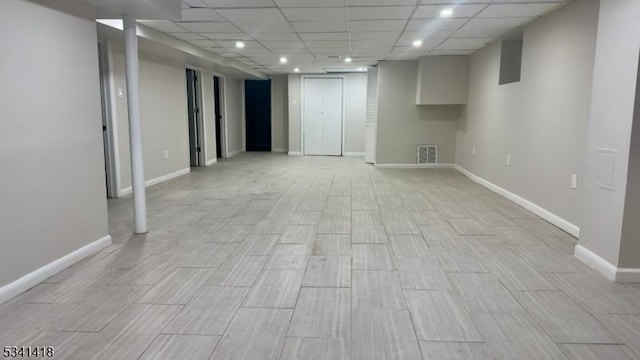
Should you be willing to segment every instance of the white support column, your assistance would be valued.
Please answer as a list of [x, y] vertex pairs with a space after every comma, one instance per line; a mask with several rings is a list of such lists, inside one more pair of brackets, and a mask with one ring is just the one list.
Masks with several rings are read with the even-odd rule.
[[123, 17], [124, 33], [126, 77], [129, 123], [130, 149], [132, 183], [134, 212], [135, 230], [135, 234], [142, 234], [147, 232], [146, 200], [141, 126], [139, 91], [139, 77], [138, 44], [136, 29], [136, 22], [135, 18], [126, 15]]

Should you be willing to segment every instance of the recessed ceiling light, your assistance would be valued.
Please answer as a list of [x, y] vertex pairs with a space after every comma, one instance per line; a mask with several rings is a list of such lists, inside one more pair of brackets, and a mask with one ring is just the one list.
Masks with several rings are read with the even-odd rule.
[[453, 14], [453, 9], [449, 8], [445, 8], [440, 12], [440, 16], [443, 17], [451, 17]]
[[235, 45], [237, 49], [241, 49], [245, 48], [245, 43], [241, 41], [237, 41], [235, 44]]
[[287, 63], [287, 61], [288, 61], [286, 57], [281, 57], [280, 59], [280, 63], [283, 64]]
[[346, 63], [350, 63], [352, 62], [352, 58], [350, 57], [346, 57], [345, 60]]
[[299, 71], [300, 73], [300, 69], [296, 67], [294, 70], [294, 72], [298, 73]]
[[421, 47], [422, 45], [422, 40], [415, 40], [414, 42], [413, 40], [412, 46], [418, 48], [416, 47]]

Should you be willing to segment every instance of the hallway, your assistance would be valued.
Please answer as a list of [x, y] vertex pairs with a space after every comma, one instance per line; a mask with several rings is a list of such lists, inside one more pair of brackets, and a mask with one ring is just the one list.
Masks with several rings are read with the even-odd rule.
[[150, 234], [132, 237], [131, 197], [109, 200], [110, 231], [115, 245], [53, 277], [0, 307], [0, 345], [53, 345], [58, 359], [287, 359], [341, 359], [364, 360], [387, 359], [640, 359], [640, 289], [610, 282], [572, 256], [576, 240], [522, 208], [480, 186], [452, 169], [380, 170], [364, 163], [360, 157], [293, 157], [263, 153], [243, 154], [147, 190]]

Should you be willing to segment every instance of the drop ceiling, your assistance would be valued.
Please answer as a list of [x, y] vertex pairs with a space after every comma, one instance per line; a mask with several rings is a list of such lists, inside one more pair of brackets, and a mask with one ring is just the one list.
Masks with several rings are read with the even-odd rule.
[[[565, 4], [566, 0], [334, 0], [183, 0], [183, 12], [181, 21], [139, 21], [143, 24], [225, 57], [236, 59], [253, 68], [267, 74], [292, 73], [298, 67], [302, 73], [322, 73], [347, 69], [356, 70], [374, 65], [380, 60], [408, 60], [427, 55], [464, 55], [473, 53], [488, 43]], [[441, 17], [441, 11], [451, 9], [454, 13], [449, 17]], [[245, 43], [244, 49], [236, 49], [237, 40]], [[415, 40], [423, 41], [420, 47], [411, 46]], [[288, 59], [286, 64], [279, 63], [282, 56]], [[344, 62], [347, 57], [353, 58], [349, 65]]]

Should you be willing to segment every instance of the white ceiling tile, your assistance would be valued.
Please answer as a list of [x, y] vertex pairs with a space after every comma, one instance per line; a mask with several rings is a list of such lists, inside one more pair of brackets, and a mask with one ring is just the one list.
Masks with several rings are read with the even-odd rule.
[[347, 31], [347, 22], [345, 21], [338, 22], [330, 21], [304, 21], [300, 22], [293, 22], [291, 23], [296, 31], [300, 33], [327, 32], [342, 32]]
[[299, 41], [274, 41], [268, 40], [270, 41], [261, 41], [262, 45], [267, 48], [272, 50], [277, 49], [296, 49], [305, 48], [305, 44], [303, 42]]
[[326, 7], [324, 8], [284, 8], [282, 11], [287, 19], [291, 21], [323, 21], [326, 19], [331, 19], [334, 21], [346, 21], [346, 7]]
[[216, 40], [233, 40], [238, 41], [236, 40], [246, 41], [251, 40], [251, 37], [247, 35], [244, 33], [238, 32], [234, 32], [236, 33], [202, 33], [201, 35], [209, 39]]
[[406, 20], [358, 20], [354, 21], [349, 21], [349, 27], [352, 32], [368, 32], [391, 31], [399, 31], [403, 29], [407, 22]]
[[556, 3], [530, 3], [528, 4], [495, 4], [490, 6], [479, 14], [478, 17], [490, 17], [488, 18], [497, 17], [536, 17], [559, 5]]
[[467, 55], [471, 54], [477, 50], [443, 50], [435, 49], [428, 53], [429, 57], [430, 56], [455, 55]]
[[329, 32], [327, 33], [299, 33], [300, 37], [305, 41], [310, 40], [341, 40], [348, 41], [349, 37], [347, 32], [337, 32], [333, 33]]
[[386, 6], [384, 7], [349, 7], [349, 20], [354, 20], [386, 19], [408, 19], [411, 15], [414, 9], [414, 6]]
[[182, 0], [183, 7], [183, 9], [185, 4], [188, 7], [204, 7], [208, 5], [204, 4], [202, 0]]
[[377, 6], [394, 5], [398, 6], [405, 5], [415, 5], [417, 2], [417, 0], [391, 0], [376, 0], [348, 0], [349, 6]]
[[165, 21], [143, 20], [137, 21], [144, 25], [159, 31], [166, 32], [186, 32], [187, 30], [177, 24], [170, 21]]
[[278, 9], [221, 9], [216, 11], [224, 17], [233, 23], [244, 32], [249, 34], [268, 33], [289, 33], [293, 31], [287, 20], [282, 15]]
[[475, 18], [470, 20], [464, 27], [467, 28], [479, 29], [486, 28], [497, 28], [508, 29], [517, 27], [531, 20], [531, 18], [523, 17], [519, 17], [517, 18]]
[[414, 14], [413, 18], [439, 18], [442, 10], [447, 9], [452, 9], [453, 13], [452, 18], [466, 18], [473, 17], [485, 8], [487, 6], [484, 4], [467, 4], [463, 5], [423, 5], [419, 6]]
[[278, 5], [283, 8], [290, 7], [315, 7], [313, 8], [322, 7], [340, 7], [345, 5], [344, 0], [320, 0], [322, 1], [316, 0], [274, 0]]
[[[261, 44], [255, 41], [244, 41], [245, 47], [244, 49], [238, 49], [238, 51], [243, 52], [249, 49], [262, 49], [263, 51], [264, 47]], [[219, 40], [218, 39], [217, 43], [223, 47], [236, 49], [235, 45], [237, 41]]]
[[221, 46], [212, 40], [206, 39], [193, 39], [187, 41], [191, 43], [191, 44], [202, 47], [221, 47]]
[[487, 38], [450, 38], [437, 47], [437, 49], [442, 50], [473, 50], [478, 49], [484, 46], [493, 39]]
[[213, 9], [209, 8], [192, 8], [190, 9], [182, 9], [182, 14], [181, 21], [225, 21], [221, 16], [216, 13]]
[[201, 39], [205, 39], [205, 37], [199, 34], [188, 32], [186, 33], [169, 33], [169, 35], [170, 35], [183, 40]]
[[349, 46], [349, 42], [347, 41], [305, 41], [305, 44], [310, 48], [348, 48]]
[[247, 57], [268, 57], [273, 56], [275, 59], [277, 55], [274, 54], [266, 49], [243, 49], [240, 53]]
[[311, 49], [311, 52], [315, 54], [328, 54], [343, 55], [347, 55], [348, 51], [348, 49], [340, 48], [319, 48], [315, 49]]
[[450, 18], [448, 19], [414, 19], [410, 20], [407, 26], [406, 30], [419, 30], [426, 31], [449, 30], [453, 30], [458, 29], [469, 20], [465, 18]]
[[[420, 0], [418, 4], [424, 4], [431, 5], [435, 4], [442, 5], [456, 5], [468, 3], [479, 4], [487, 4], [491, 2], [492, 1], [497, 2], [494, 0]], [[528, 1], [536, 1], [534, 0], [525, 0]], [[512, 0], [507, 0], [510, 1]]]
[[464, 27], [456, 32], [450, 37], [455, 38], [493, 38], [498, 37], [502, 35], [508, 31], [507, 29], [499, 28], [475, 28], [477, 29]]
[[262, 41], [288, 41], [286, 40], [294, 41], [299, 40], [298, 35], [294, 33], [260, 33], [258, 34], [253, 34], [252, 36], [255, 40]]
[[400, 31], [394, 31], [386, 32], [380, 31], [382, 32], [355, 32], [351, 34], [351, 40], [372, 40], [389, 41], [393, 41], [397, 40], [400, 35]]
[[214, 8], [244, 8], [267, 7], [275, 7], [275, 3], [270, 0], [203, 0], [205, 3], [207, 5]]
[[188, 22], [184, 23], [181, 23], [181, 26], [190, 31], [198, 33], [228, 33], [237, 32], [240, 30], [232, 24], [228, 22]]
[[415, 40], [422, 40], [423, 44], [430, 43], [440, 43], [450, 35], [451, 35], [452, 31], [436, 31], [432, 32], [410, 31], [405, 31], [401, 36], [398, 41], [398, 45], [406, 46], [410, 46]]

